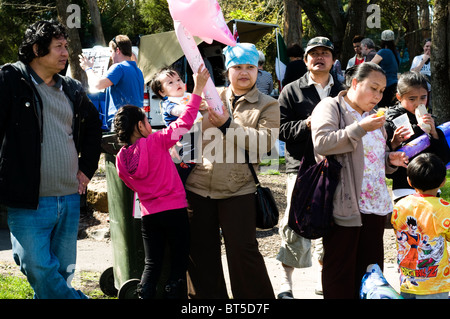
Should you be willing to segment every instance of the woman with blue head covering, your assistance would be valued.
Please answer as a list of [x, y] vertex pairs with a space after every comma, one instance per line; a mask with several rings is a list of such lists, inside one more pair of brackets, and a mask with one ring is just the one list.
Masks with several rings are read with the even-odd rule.
[[258, 249], [256, 238], [256, 218], [255, 183], [245, 158], [245, 150], [249, 155], [250, 161], [257, 171], [259, 159], [271, 149], [278, 134], [280, 116], [278, 101], [260, 92], [256, 86], [258, 60], [259, 56], [255, 46], [249, 43], [239, 43], [235, 46], [224, 48], [226, 70], [229, 86], [220, 90], [219, 95], [223, 103], [223, 112], [219, 113], [209, 108], [203, 119], [202, 161], [196, 165], [186, 181], [187, 197], [189, 204], [191, 234], [190, 263], [188, 270], [189, 290], [189, 297], [203, 299], [228, 298], [221, 260], [221, 234], [225, 243], [233, 299], [275, 298], [263, 258]]

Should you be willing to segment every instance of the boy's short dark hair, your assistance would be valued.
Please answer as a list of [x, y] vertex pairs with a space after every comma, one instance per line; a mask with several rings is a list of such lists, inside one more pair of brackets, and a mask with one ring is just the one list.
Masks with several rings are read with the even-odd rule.
[[428, 153], [423, 153], [414, 158], [408, 165], [407, 170], [407, 175], [410, 181], [411, 186], [422, 191], [425, 191], [438, 188], [446, 178], [446, 167], [442, 160], [438, 156], [434, 154]]
[[150, 84], [150, 86], [154, 94], [156, 94], [159, 98], [163, 98], [164, 97], [160, 95], [159, 91], [163, 90], [162, 89], [161, 81], [160, 80], [160, 76], [164, 74], [171, 75], [169, 76], [179, 75], [177, 71], [174, 69], [170, 67], [163, 67], [163, 68], [156, 72], [152, 77]]

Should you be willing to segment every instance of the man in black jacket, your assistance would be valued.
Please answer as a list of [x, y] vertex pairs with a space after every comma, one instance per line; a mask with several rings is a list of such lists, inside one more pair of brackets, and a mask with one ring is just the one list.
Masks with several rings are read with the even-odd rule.
[[100, 154], [101, 126], [98, 112], [87, 96], [79, 82], [57, 74], [64, 69], [68, 59], [66, 28], [57, 22], [39, 21], [28, 27], [19, 50], [19, 62], [5, 65], [0, 69], [0, 202], [6, 206], [8, 211], [8, 225], [10, 230], [14, 259], [26, 276], [38, 299], [86, 298], [85, 294], [70, 287], [70, 281], [75, 270], [77, 235], [80, 210], [80, 194], [85, 193], [87, 184], [96, 171]]
[[[309, 71], [299, 79], [287, 85], [282, 91], [279, 97], [280, 109], [280, 132], [279, 139], [285, 142], [286, 148], [285, 154], [287, 179], [287, 204], [285, 215], [280, 224], [281, 245], [277, 258], [282, 264], [282, 282], [278, 298], [293, 298], [292, 291], [292, 275], [294, 268], [303, 268], [311, 266], [311, 241], [296, 234], [288, 225], [288, 217], [292, 192], [301, 161], [303, 158], [303, 165], [309, 165], [315, 162], [310, 129], [311, 125], [310, 118], [312, 111], [321, 100], [329, 96], [334, 97], [344, 88], [341, 83], [332, 77], [330, 72], [335, 60], [333, 43], [327, 38], [323, 37], [317, 37], [310, 40], [305, 51], [304, 60]], [[315, 253], [319, 252], [322, 240], [315, 240]], [[320, 294], [321, 286], [315, 291]], [[318, 258], [320, 263], [320, 254]]]

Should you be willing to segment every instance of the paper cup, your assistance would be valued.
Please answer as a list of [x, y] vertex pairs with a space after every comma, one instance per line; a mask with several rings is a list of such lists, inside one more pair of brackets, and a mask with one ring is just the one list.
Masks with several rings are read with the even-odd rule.
[[405, 112], [404, 114], [398, 117], [393, 119], [393, 122], [398, 129], [401, 126], [408, 128], [408, 135], [413, 135], [414, 133], [414, 132], [408, 118], [408, 116]]

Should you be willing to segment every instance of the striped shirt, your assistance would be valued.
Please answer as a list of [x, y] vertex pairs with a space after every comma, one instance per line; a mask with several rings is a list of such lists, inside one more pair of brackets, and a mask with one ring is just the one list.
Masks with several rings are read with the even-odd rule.
[[76, 177], [78, 170], [78, 155], [73, 138], [73, 105], [62, 89], [62, 82], [60, 78], [54, 86], [48, 87], [38, 75], [32, 72], [32, 79], [42, 101], [43, 121], [43, 141], [41, 147], [41, 170], [40, 189], [39, 196], [63, 196], [76, 193], [78, 188], [78, 181]]

